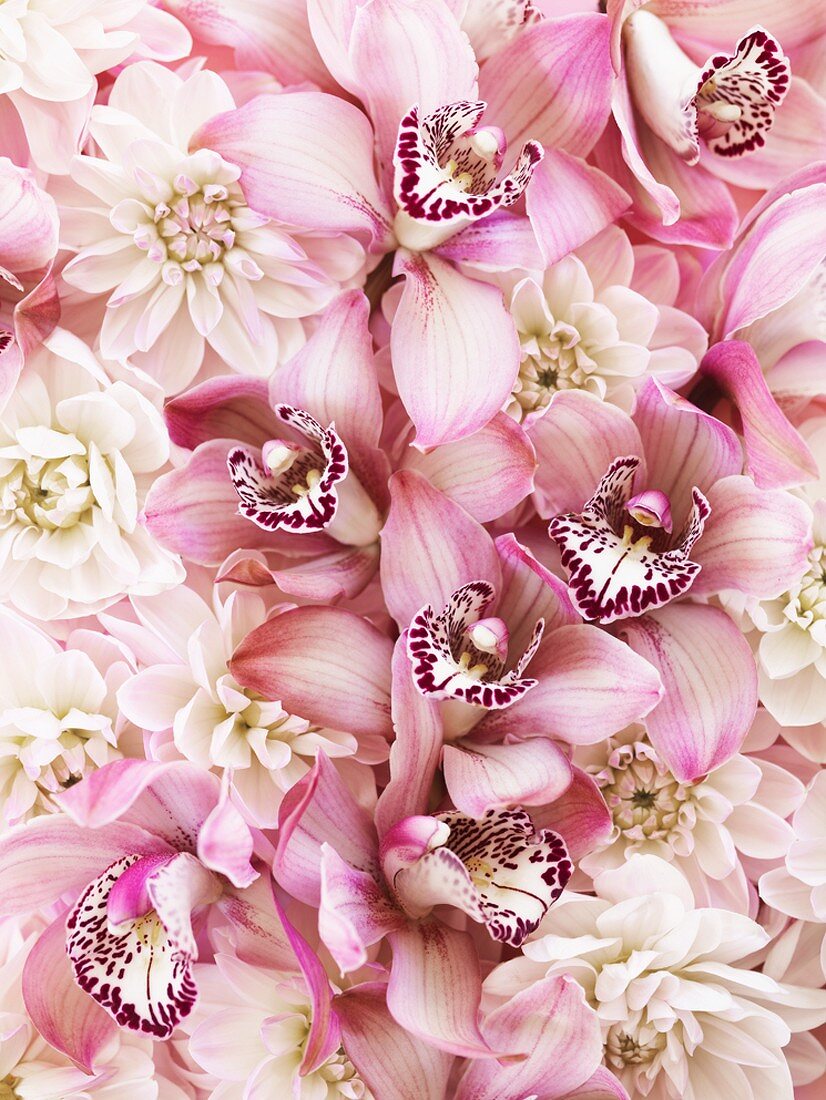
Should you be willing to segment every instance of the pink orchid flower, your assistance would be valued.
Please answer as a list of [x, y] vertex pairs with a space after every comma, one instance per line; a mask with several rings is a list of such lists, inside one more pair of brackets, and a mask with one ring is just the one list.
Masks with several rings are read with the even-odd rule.
[[641, 389], [633, 418], [580, 391], [556, 394], [549, 413], [529, 429], [540, 461], [535, 498], [540, 514], [551, 519], [550, 530], [568, 575], [573, 603], [590, 622], [607, 624], [660, 671], [666, 696], [645, 718], [651, 742], [679, 779], [693, 779], [722, 763], [738, 749], [754, 715], [757, 699], [756, 676], [751, 650], [729, 617], [716, 608], [683, 597], [707, 597], [729, 589], [747, 594], [782, 593], [804, 567], [811, 543], [809, 511], [803, 502], [781, 490], [760, 489], [743, 471], [743, 450], [735, 432], [652, 379]]
[[[387, 0], [362, 5], [315, 0], [308, 11], [315, 45], [335, 79], [364, 105], [366, 114], [350, 102], [318, 92], [266, 95], [208, 121], [194, 137], [194, 145], [213, 149], [242, 168], [241, 182], [254, 208], [314, 228], [353, 234], [377, 255], [395, 252], [392, 273], [405, 279], [393, 322], [390, 351], [397, 389], [416, 430], [415, 444], [422, 449], [460, 439], [481, 429], [505, 403], [513, 387], [519, 363], [518, 339], [499, 290], [472, 277], [472, 265], [512, 268], [515, 247], [536, 257], [553, 251], [555, 259], [601, 230], [627, 203], [627, 197], [601, 173], [579, 161], [594, 147], [608, 117], [611, 82], [607, 16], [588, 13], [534, 23], [480, 67], [451, 9], [441, 0], [426, 0], [416, 5]], [[563, 211], [551, 177], [535, 194], [529, 185], [544, 151], [583, 197]], [[577, 54], [577, 79], [569, 79], [565, 56]], [[508, 212], [525, 193], [528, 217]], [[262, 136], [279, 133], [277, 147]]]
[[[24, 976], [24, 990], [52, 989], [59, 1002], [44, 1001], [50, 1041], [66, 1053], [83, 1046], [88, 1067], [111, 1033], [108, 1015], [121, 1026], [157, 1038], [167, 1038], [192, 1008], [197, 994], [191, 968], [199, 952], [191, 915], [219, 900], [224, 893], [248, 886], [258, 875], [251, 866], [252, 838], [236, 809], [226, 799], [217, 778], [185, 762], [164, 764], [122, 759], [105, 767], [60, 797], [63, 811], [10, 830], [0, 840], [0, 861], [8, 888], [0, 908], [2, 914], [30, 913], [71, 893], [75, 898], [68, 912], [59, 915], [31, 954]], [[52, 968], [62, 968], [68, 955], [75, 982], [49, 985]]]
[[[737, 210], [725, 183], [751, 188], [771, 187], [787, 174], [823, 157], [823, 141], [814, 136], [814, 148], [799, 138], [809, 127], [817, 129], [826, 107], [819, 93], [799, 75], [791, 79], [789, 57], [815, 31], [812, 21], [823, 28], [822, 11], [806, 1], [791, 4], [783, 15], [767, 0], [751, 5], [746, 13], [738, 4], [718, 3], [711, 15], [706, 4], [611, 0], [606, 7], [611, 21], [611, 53], [618, 79], [613, 98], [614, 128], [608, 131], [597, 153], [597, 163], [635, 198], [629, 219], [637, 228], [664, 242], [722, 249], [731, 244], [737, 225]], [[805, 36], [797, 19], [808, 19]]]

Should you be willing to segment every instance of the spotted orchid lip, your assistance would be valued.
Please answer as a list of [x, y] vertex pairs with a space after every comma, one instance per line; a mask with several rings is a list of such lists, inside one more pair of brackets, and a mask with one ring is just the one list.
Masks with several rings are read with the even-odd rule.
[[701, 567], [687, 557], [702, 533], [710, 508], [703, 494], [695, 487], [692, 492], [692, 507], [683, 529], [674, 537], [669, 537], [664, 523], [665, 511], [659, 519], [660, 527], [626, 522], [634, 517], [627, 512], [630, 502], [646, 498], [646, 493], [632, 497], [634, 479], [641, 462], [635, 455], [615, 459], [609, 467], [591, 498], [580, 512], [557, 516], [550, 522], [549, 533], [560, 548], [562, 565], [568, 571], [570, 591], [576, 607], [587, 620], [605, 624], [663, 606], [689, 589]]

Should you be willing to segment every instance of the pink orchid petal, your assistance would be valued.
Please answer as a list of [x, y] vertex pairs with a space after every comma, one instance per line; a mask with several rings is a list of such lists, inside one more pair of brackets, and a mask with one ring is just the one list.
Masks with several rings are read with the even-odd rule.
[[531, 223], [527, 217], [516, 215], [509, 211], [500, 209], [487, 217], [473, 223], [449, 238], [435, 250], [440, 257], [458, 264], [466, 263], [483, 271], [510, 270], [515, 267], [536, 270], [543, 268], [544, 260]]
[[0, 266], [19, 276], [41, 270], [49, 265], [57, 252], [59, 223], [54, 198], [38, 187], [33, 176], [27, 169], [19, 167], [3, 156], [0, 161]]
[[[241, 182], [249, 204], [255, 211], [288, 223], [314, 229], [362, 235], [378, 247], [389, 238], [389, 216], [372, 170], [373, 136], [369, 122], [357, 108], [342, 99], [319, 92], [296, 92], [285, 95], [261, 95], [237, 110], [217, 116], [201, 127], [193, 139], [193, 147], [211, 149], [242, 168]], [[277, 144], [270, 138], [278, 133]]]
[[415, 254], [400, 250], [396, 255], [394, 274], [405, 276], [404, 288], [391, 330], [391, 354], [398, 393], [416, 429], [415, 445], [423, 449], [461, 439], [479, 430], [500, 410], [510, 394], [519, 369], [519, 346], [516, 329], [498, 288], [467, 277], [433, 254]]
[[225, 929], [228, 938], [238, 958], [249, 964], [287, 972], [294, 970], [297, 964], [295, 954], [281, 922], [276, 912], [270, 876], [260, 875], [254, 882], [242, 889], [227, 887], [215, 904], [226, 924]]
[[344, 1044], [349, 1057], [372, 1094], [385, 1100], [444, 1100], [452, 1061], [450, 1055], [415, 1037], [397, 1023], [389, 1013], [386, 1002], [386, 987], [378, 983], [369, 983], [350, 988], [336, 998], [335, 1009], [340, 1022]]
[[663, 608], [643, 618], [622, 623], [622, 632], [631, 647], [658, 669], [665, 688], [665, 697], [647, 717], [646, 726], [652, 743], [678, 780], [692, 780], [721, 765], [737, 751], [750, 727], [757, 705], [757, 675], [751, 650], [737, 626], [722, 611], [711, 607], [682, 603]]
[[433, 920], [409, 925], [391, 934], [389, 940], [394, 954], [387, 992], [387, 1006], [396, 1021], [411, 1034], [441, 1050], [469, 1057], [490, 1056], [494, 1054], [479, 1031], [478, 1018], [482, 988], [477, 951], [470, 936]]
[[420, 474], [414, 471], [400, 471], [390, 478], [391, 507], [381, 535], [382, 552], [380, 566], [383, 592], [388, 609], [403, 630], [424, 605], [431, 604], [438, 612], [447, 604], [453, 592], [467, 583], [487, 578], [499, 592], [501, 573], [499, 562], [492, 540], [483, 527], [461, 507], [435, 488]]
[[[144, 507], [145, 523], [151, 533], [163, 546], [198, 564], [217, 565], [236, 549], [279, 548], [279, 534], [263, 530], [237, 513], [239, 499], [227, 470], [227, 455], [233, 444], [233, 440], [221, 439], [202, 444], [194, 451], [185, 465], [160, 476], [152, 485]], [[280, 533], [281, 541], [295, 537]]]
[[232, 440], [258, 447], [278, 434], [279, 424], [269, 404], [267, 383], [264, 379], [233, 374], [219, 376], [194, 386], [166, 403], [164, 413], [170, 437], [174, 443], [191, 450], [217, 438]]
[[791, 8], [781, 7], [769, 0], [678, 0], [657, 0], [656, 10], [668, 23], [670, 28], [683, 40], [723, 48], [739, 36], [748, 22], [765, 24], [773, 34], [782, 39], [787, 48], [806, 43], [826, 32], [826, 13], [818, 0], [799, 0]]
[[521, 1052], [525, 1057], [511, 1064], [478, 1059], [469, 1064], [458, 1085], [456, 1100], [521, 1100], [532, 1094], [539, 1095], [545, 1100], [560, 1100], [591, 1077], [602, 1059], [602, 1041], [598, 1016], [588, 1005], [582, 988], [572, 979], [565, 977], [548, 977], [535, 982], [489, 1014], [484, 1023], [484, 1034], [493, 1047]]
[[713, 345], [701, 364], [701, 372], [715, 381], [724, 394], [733, 400], [742, 419], [742, 431], [746, 444], [747, 470], [761, 488], [787, 488], [817, 477], [817, 464], [800, 435], [786, 418], [771, 394], [758, 359], [750, 345], [739, 339]]
[[629, 1100], [628, 1094], [622, 1085], [606, 1067], [599, 1067], [588, 1080], [566, 1095], [565, 1100]]
[[548, 148], [561, 149], [581, 157], [587, 156], [602, 132], [610, 112], [610, 96], [613, 77], [608, 47], [609, 25], [606, 16], [587, 13], [556, 19], [542, 20], [519, 35], [484, 64], [480, 76], [480, 95], [488, 104], [488, 116], [504, 129], [511, 144], [516, 147], [528, 140], [536, 140]]
[[269, 620], [251, 632], [236, 650], [230, 664], [232, 673], [241, 685], [253, 689], [267, 699], [278, 699], [285, 709], [323, 727], [338, 728], [346, 714], [347, 731], [356, 734], [390, 737], [390, 667], [393, 647], [391, 641], [367, 620], [341, 608], [304, 606], [288, 611]]
[[526, 194], [526, 209], [543, 256], [545, 266], [551, 266], [616, 221], [631, 204], [631, 199], [625, 191], [600, 170], [560, 149], [546, 149], [543, 161], [537, 166]]
[[[759, 215], [738, 244], [721, 278], [720, 289], [724, 305], [717, 329], [726, 340], [743, 328], [789, 301], [809, 279], [826, 254], [826, 183], [817, 182], [781, 196]], [[767, 270], [772, 272], [771, 280], [764, 277]]]
[[319, 958], [288, 917], [277, 890], [273, 889], [273, 896], [277, 913], [305, 980], [311, 999], [311, 1014], [309, 1031], [304, 1044], [303, 1055], [299, 1071], [302, 1076], [313, 1074], [340, 1046], [340, 1031], [337, 1017], [333, 1010], [333, 994], [329, 979]]
[[530, 425], [528, 433], [535, 447], [539, 464], [535, 479], [536, 487], [534, 496], [539, 514], [544, 518], [580, 509], [591, 496], [610, 463], [619, 455], [643, 455], [643, 449], [637, 427], [627, 414], [585, 391], [569, 390], [555, 394], [546, 414]]
[[321, 556], [285, 569], [269, 570], [262, 555], [239, 551], [229, 557], [220, 568], [216, 580], [254, 587], [276, 585], [283, 592], [294, 597], [334, 603], [342, 597], [352, 598], [362, 592], [378, 570], [379, 551], [377, 546], [362, 547], [349, 547], [338, 552]]
[[[0, 839], [0, 872], [3, 876], [4, 888], [0, 903], [0, 916], [32, 912], [56, 901], [65, 893], [82, 888], [112, 863], [128, 854], [151, 855], [166, 851], [171, 854], [173, 849], [162, 840], [136, 825], [116, 822], [99, 831], [92, 831], [61, 815], [47, 815], [29, 821], [6, 832]], [[66, 852], [72, 852], [71, 859], [66, 858]]]
[[110, 890], [107, 902], [107, 917], [114, 925], [143, 916], [154, 907], [147, 889], [147, 879], [156, 871], [176, 857], [166, 852], [140, 859], [121, 874]]
[[357, 870], [371, 871], [377, 866], [378, 842], [370, 814], [357, 802], [324, 753], [320, 752], [312, 770], [289, 791], [282, 804], [279, 816], [278, 844], [273, 867], [276, 881], [298, 899], [316, 907], [320, 904], [322, 846], [326, 843], [334, 844], [340, 857]]
[[650, 485], [669, 496], [674, 514], [674, 529], [679, 530], [690, 505], [692, 489], [696, 487], [705, 495], [713, 484], [721, 478], [741, 472], [743, 462], [741, 446], [732, 430], [653, 379], [649, 379], [639, 391], [633, 419], [642, 439], [650, 478], [656, 478], [656, 484]]
[[498, 606], [499, 615], [508, 625], [510, 632], [509, 648], [514, 654], [524, 652], [528, 645], [538, 619], [543, 618], [548, 635], [559, 627], [578, 623], [582, 620], [574, 608], [566, 583], [542, 565], [527, 548], [520, 545], [513, 534], [506, 534], [496, 538], [495, 545], [502, 566], [503, 590]]
[[521, 502], [532, 490], [536, 460], [533, 447], [523, 428], [504, 413], [497, 413], [483, 428], [461, 440], [436, 447], [424, 454], [413, 448], [408, 448], [403, 459], [403, 468], [416, 470], [427, 478], [431, 484], [464, 508], [473, 518], [483, 523], [497, 518]]
[[574, 765], [572, 769], [572, 780], [566, 791], [546, 806], [532, 809], [531, 815], [537, 828], [549, 828], [562, 836], [573, 860], [577, 860], [607, 843], [613, 827], [613, 819], [596, 783], [587, 773]]
[[395, 738], [390, 750], [390, 780], [378, 800], [375, 817], [377, 830], [382, 837], [397, 821], [426, 812], [428, 798], [438, 765], [443, 739], [442, 721], [438, 703], [423, 696], [415, 686], [406, 647], [406, 637], [404, 633], [395, 644], [392, 668], [392, 715]]
[[382, 405], [368, 325], [369, 304], [362, 291], [352, 290], [341, 293], [318, 319], [318, 327], [303, 348], [285, 365], [275, 371], [270, 380], [270, 398], [273, 404], [287, 404], [303, 409], [324, 425], [334, 422], [349, 451], [360, 448], [375, 448], [378, 444], [382, 426]]
[[711, 514], [704, 532], [693, 553], [701, 571], [693, 587], [696, 594], [710, 594], [731, 588], [761, 599], [778, 597], [789, 588], [790, 579], [799, 577], [805, 570], [807, 555], [811, 547], [811, 514], [805, 503], [783, 490], [759, 490], [747, 477], [733, 476], [721, 480], [709, 490], [708, 498]]
[[571, 783], [571, 768], [566, 756], [556, 744], [539, 736], [522, 742], [498, 745], [477, 745], [470, 739], [456, 745], [445, 745], [443, 763], [445, 783], [452, 801], [457, 809], [474, 818], [481, 818], [488, 809], [504, 807], [515, 804], [528, 806], [541, 805], [560, 797]]
[[63, 1053], [84, 1073], [93, 1074], [98, 1056], [116, 1035], [117, 1027], [108, 1014], [76, 984], [66, 951], [66, 914], [60, 914], [40, 936], [28, 956], [23, 973], [23, 995], [27, 1011], [38, 1031], [50, 1045]]
[[197, 854], [204, 866], [223, 875], [234, 885], [241, 888], [249, 885], [258, 875], [251, 863], [253, 851], [253, 838], [249, 828], [238, 810], [228, 797], [226, 788], [222, 787], [220, 799], [207, 816], [199, 831], [197, 843]]
[[401, 0], [375, 0], [359, 7], [353, 20], [349, 44], [349, 57], [355, 90], [367, 109], [375, 130], [378, 159], [383, 168], [390, 163], [401, 120], [413, 104], [418, 104], [423, 115], [446, 103], [476, 98], [477, 63], [469, 42], [446, 4], [438, 0], [424, 0], [414, 6]]
[[488, 715], [476, 729], [487, 738], [519, 738], [525, 734], [539, 732], [558, 737], [572, 744], [593, 744], [649, 714], [662, 698], [662, 686], [655, 666], [636, 654], [626, 645], [593, 625], [564, 626], [549, 634], [532, 660], [530, 671], [538, 682], [536, 687], [508, 708]]
[[388, 897], [386, 892], [373, 874], [353, 868], [340, 857], [335, 850], [325, 843], [321, 847], [320, 882], [319, 935], [343, 974], [359, 969], [367, 960], [367, 948], [402, 926], [406, 920], [403, 913]]

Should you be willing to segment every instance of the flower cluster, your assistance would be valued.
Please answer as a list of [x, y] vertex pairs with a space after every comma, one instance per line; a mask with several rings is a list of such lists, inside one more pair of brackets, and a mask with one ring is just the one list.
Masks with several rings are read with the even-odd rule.
[[0, 0], [0, 880], [0, 1100], [816, 1100], [826, 1085], [826, 3], [809, 0]]

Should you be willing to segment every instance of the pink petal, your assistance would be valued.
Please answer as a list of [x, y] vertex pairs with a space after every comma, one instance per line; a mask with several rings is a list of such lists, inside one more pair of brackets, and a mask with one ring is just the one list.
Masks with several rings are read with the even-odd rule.
[[[260, 96], [236, 110], [214, 117], [195, 134], [192, 148], [210, 148], [243, 169], [241, 183], [250, 206], [258, 212], [290, 224], [315, 229], [363, 235], [377, 247], [387, 241], [389, 231], [388, 214], [372, 170], [373, 136], [368, 120], [355, 106], [338, 97], [312, 91]], [[277, 143], [272, 141], [272, 134], [279, 134]]]
[[[65, 893], [79, 889], [96, 877], [108, 866], [126, 854], [134, 853], [149, 855], [164, 851], [171, 852], [172, 848], [143, 829], [131, 824], [115, 823], [103, 830], [93, 831], [67, 819], [62, 814], [39, 817], [7, 831], [0, 839], [0, 872], [5, 887], [0, 901], [0, 916], [32, 912], [56, 901]], [[66, 852], [71, 852], [71, 859], [66, 858]]]
[[467, 933], [454, 930], [433, 919], [406, 926], [388, 937], [394, 954], [387, 992], [387, 1006], [397, 1022], [414, 1036], [441, 1050], [469, 1057], [493, 1054], [479, 1030], [478, 1015], [482, 989], [478, 955], [472, 939]]
[[320, 556], [285, 569], [269, 570], [262, 554], [239, 551], [229, 557], [220, 568], [216, 580], [255, 587], [276, 585], [283, 593], [300, 598], [333, 603], [343, 597], [351, 598], [362, 592], [378, 570], [379, 551], [377, 546], [347, 547], [339, 552]]
[[199, 564], [217, 565], [240, 546], [249, 549], [278, 547], [277, 535], [263, 530], [237, 513], [238, 498], [227, 469], [227, 455], [233, 441], [220, 439], [202, 444], [194, 451], [185, 465], [159, 477], [153, 484], [147, 497], [144, 509], [145, 523], [151, 533], [163, 546]]
[[247, 886], [259, 876], [251, 864], [253, 852], [253, 838], [249, 828], [238, 810], [228, 797], [226, 787], [222, 786], [220, 799], [205, 819], [199, 831], [197, 843], [197, 854], [204, 866], [225, 876], [233, 885], [242, 888]]
[[54, 199], [38, 187], [34, 177], [27, 169], [19, 167], [3, 156], [0, 160], [0, 266], [18, 276], [35, 273], [50, 264], [57, 252], [58, 234], [58, 219]]
[[501, 574], [499, 562], [492, 540], [483, 527], [457, 504], [436, 489], [418, 472], [401, 470], [390, 478], [391, 507], [381, 535], [382, 552], [380, 565], [382, 588], [388, 609], [403, 630], [423, 605], [431, 604], [438, 612], [447, 604], [453, 592], [465, 584], [484, 578], [489, 580], [499, 591]]
[[495, 544], [502, 565], [503, 591], [498, 606], [499, 615], [508, 625], [510, 632], [509, 649], [514, 654], [524, 652], [528, 645], [538, 619], [544, 619], [547, 634], [561, 626], [580, 623], [580, 617], [574, 608], [566, 584], [542, 565], [529, 550], [519, 544], [512, 533], [497, 537]]
[[408, 448], [403, 459], [403, 468], [416, 470], [426, 477], [432, 485], [460, 505], [474, 518], [483, 523], [497, 518], [521, 502], [532, 490], [536, 460], [533, 447], [522, 427], [504, 413], [497, 413], [483, 428], [459, 441], [436, 447], [424, 454], [413, 448]]
[[588, 1080], [567, 1094], [565, 1100], [629, 1100], [628, 1094], [621, 1084], [607, 1068], [600, 1066]]
[[250, 965], [267, 967], [282, 971], [295, 970], [296, 958], [283, 926], [276, 913], [270, 876], [261, 875], [254, 882], [240, 890], [228, 886], [215, 904], [224, 921], [227, 935], [238, 957]]
[[41, 934], [28, 956], [23, 973], [23, 995], [27, 1011], [39, 1032], [50, 1045], [63, 1053], [79, 1068], [90, 1075], [94, 1072], [97, 1057], [115, 1036], [117, 1029], [114, 1022], [101, 1007], [76, 984], [66, 949], [66, 917], [63, 913]]
[[538, 729], [574, 744], [592, 744], [649, 714], [662, 697], [662, 687], [657, 670], [621, 642], [593, 625], [564, 626], [548, 635], [531, 663], [530, 670], [538, 682], [535, 688], [507, 709], [487, 716], [476, 729], [487, 737], [519, 738]]
[[526, 194], [526, 208], [542, 252], [545, 266], [550, 266], [615, 222], [631, 203], [630, 197], [604, 173], [560, 149], [546, 149], [543, 161], [537, 166]]
[[473, 223], [449, 238], [435, 250], [440, 257], [455, 263], [466, 263], [478, 267], [482, 270], [510, 270], [515, 267], [534, 270], [543, 268], [544, 261], [532, 226], [527, 217], [515, 215], [509, 211], [501, 209], [479, 221]]
[[572, 770], [572, 780], [567, 790], [547, 806], [533, 809], [531, 815], [537, 828], [549, 828], [561, 835], [574, 861], [604, 845], [609, 838], [613, 827], [612, 816], [594, 780], [585, 772], [574, 766]]
[[377, 829], [382, 836], [396, 821], [426, 812], [428, 799], [437, 768], [442, 745], [442, 722], [438, 703], [423, 696], [415, 687], [406, 648], [406, 635], [402, 634], [396, 644], [393, 656], [392, 716], [395, 739], [390, 751], [390, 780], [378, 800], [375, 817]]
[[633, 649], [659, 670], [665, 689], [665, 697], [646, 719], [648, 734], [658, 752], [679, 780], [693, 780], [725, 762], [738, 750], [753, 720], [757, 703], [757, 674], [751, 650], [740, 631], [723, 611], [710, 607], [683, 603], [660, 609], [642, 619], [622, 623], [622, 632]]
[[382, 425], [382, 404], [372, 349], [372, 340], [368, 327], [369, 304], [362, 291], [352, 290], [341, 293], [318, 319], [318, 327], [303, 348], [284, 366], [275, 371], [270, 382], [270, 397], [273, 405], [285, 403], [303, 409], [325, 426], [333, 422], [349, 450], [378, 446]]
[[592, 1076], [602, 1059], [602, 1043], [599, 1020], [595, 1012], [587, 1005], [582, 988], [572, 979], [565, 977], [547, 977], [536, 982], [490, 1013], [484, 1024], [484, 1034], [493, 1047], [521, 1052], [525, 1057], [510, 1064], [485, 1060], [471, 1061], [460, 1081], [455, 1100], [523, 1100], [531, 1094], [541, 1095], [542, 1100], [560, 1100]]
[[383, 939], [385, 935], [398, 929], [406, 921], [403, 913], [388, 897], [385, 890], [371, 873], [353, 868], [340, 857], [335, 850], [325, 843], [321, 847], [320, 882], [319, 934], [343, 975], [359, 968], [367, 962], [367, 948]]
[[261, 446], [278, 434], [279, 423], [275, 417], [269, 404], [267, 382], [263, 379], [235, 374], [213, 377], [165, 403], [164, 414], [172, 442], [191, 450], [217, 438], [233, 440], [253, 446]]
[[607, 17], [588, 13], [541, 21], [523, 32], [486, 62], [480, 75], [480, 95], [488, 104], [488, 116], [504, 129], [511, 144], [517, 147], [530, 138], [549, 148], [562, 149], [577, 156], [586, 157], [599, 137], [609, 117], [611, 89], [614, 77], [608, 47], [609, 27]]
[[393, 646], [389, 639], [361, 616], [340, 608], [304, 606], [288, 611], [269, 620], [251, 632], [236, 650], [230, 664], [232, 673], [241, 685], [255, 690], [265, 698], [279, 700], [285, 709], [323, 727], [338, 728], [345, 724], [348, 731], [356, 735], [390, 736], [390, 666]]
[[561, 796], [571, 782], [571, 769], [567, 758], [558, 746], [542, 737], [533, 737], [525, 741], [498, 745], [475, 745], [472, 740], [465, 740], [459, 745], [445, 745], [443, 763], [445, 783], [452, 801], [456, 808], [471, 817], [480, 818], [487, 810], [515, 804], [533, 806], [550, 802]]
[[643, 449], [638, 430], [633, 421], [621, 410], [584, 391], [569, 390], [557, 392], [544, 416], [533, 422], [527, 431], [535, 447], [539, 464], [536, 476], [535, 498], [539, 514], [544, 518], [580, 509], [590, 497], [611, 462], [619, 455], [643, 455]]
[[297, 898], [317, 908], [320, 902], [322, 845], [330, 843], [344, 861], [357, 870], [370, 871], [377, 866], [378, 842], [370, 814], [357, 802], [324, 753], [320, 752], [312, 770], [289, 791], [282, 804], [279, 817], [278, 845], [273, 867], [276, 881]]
[[405, 276], [404, 289], [391, 329], [391, 354], [398, 393], [417, 431], [414, 444], [422, 449], [458, 440], [479, 430], [499, 411], [510, 394], [519, 369], [519, 345], [515, 327], [498, 288], [466, 277], [434, 254], [397, 253], [393, 274]]
[[733, 476], [721, 480], [709, 490], [708, 498], [711, 514], [704, 532], [692, 555], [702, 567], [694, 586], [696, 593], [710, 594], [733, 588], [761, 599], [778, 597], [788, 589], [790, 581], [803, 573], [811, 543], [811, 513], [803, 501], [782, 490], [759, 490], [747, 477]]
[[359, 1075], [373, 1094], [383, 1100], [444, 1100], [452, 1060], [451, 1056], [412, 1035], [392, 1018], [386, 1006], [386, 987], [378, 983], [370, 983], [350, 988], [336, 998], [335, 1009], [340, 1022], [345, 1048]]

